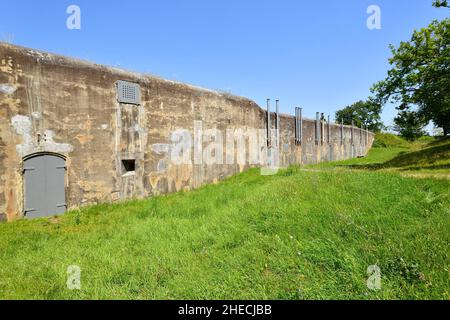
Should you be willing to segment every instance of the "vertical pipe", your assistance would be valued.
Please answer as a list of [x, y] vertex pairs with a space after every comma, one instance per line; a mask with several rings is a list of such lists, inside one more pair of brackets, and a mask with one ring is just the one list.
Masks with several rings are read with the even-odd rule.
[[295, 143], [297, 144], [299, 140], [299, 131], [298, 114], [298, 107], [295, 107]]
[[279, 148], [280, 138], [280, 125], [279, 108], [279, 100], [276, 100], [276, 142], [277, 148]]
[[332, 161], [333, 159], [333, 149], [331, 141], [331, 128], [330, 115], [328, 115], [327, 121], [327, 141], [329, 148], [329, 161]]
[[327, 135], [328, 143], [331, 144], [331, 130], [330, 115], [328, 115], [328, 120]]
[[271, 123], [270, 106], [270, 99], [267, 99], [267, 144], [269, 148], [271, 145]]
[[354, 145], [354, 122], [352, 119], [351, 128], [351, 145]]
[[320, 124], [320, 113], [318, 112], [316, 112], [316, 138], [315, 136], [316, 144], [319, 145], [320, 143], [320, 139], [321, 141], [320, 135], [321, 131]]
[[363, 138], [362, 134], [363, 136], [363, 124], [361, 124], [360, 135], [360, 145], [362, 145]]
[[325, 140], [324, 126], [324, 122], [325, 116], [324, 118], [324, 113], [321, 113], [320, 121], [321, 137], [321, 144], [323, 144]]
[[351, 130], [351, 158], [354, 158], [355, 157], [354, 152], [354, 122], [352, 119]]
[[344, 141], [344, 128], [343, 119], [341, 119], [340, 133], [341, 135], [341, 145], [343, 145]]
[[298, 140], [299, 145], [301, 142], [301, 114], [300, 116], [301, 112], [301, 110], [298, 106], [297, 111], [297, 119], [298, 125], [297, 129], [298, 135], [297, 134]]
[[303, 127], [303, 119], [302, 112], [303, 108], [299, 108], [299, 141], [300, 145], [302, 143]]
[[368, 133], [368, 128], [366, 125], [366, 127], [365, 130], [366, 128], [365, 135], [365, 144], [367, 147], [368, 143], [368, 137], [369, 131]]

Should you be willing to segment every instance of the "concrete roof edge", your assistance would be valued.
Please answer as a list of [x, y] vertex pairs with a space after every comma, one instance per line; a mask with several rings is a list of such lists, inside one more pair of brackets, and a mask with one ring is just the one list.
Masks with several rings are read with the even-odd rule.
[[[267, 111], [250, 98], [234, 95], [233, 94], [205, 88], [178, 81], [165, 79], [155, 75], [131, 71], [117, 67], [104, 65], [78, 58], [74, 58], [41, 50], [29, 48], [22, 46], [8, 43], [0, 41], [0, 48], [3, 47], [21, 52], [34, 58], [52, 61], [52, 59], [61, 59], [69, 63], [76, 65], [82, 65], [89, 68], [103, 70], [107, 70], [113, 73], [118, 73], [144, 81], [148, 79], [156, 80], [172, 84], [183, 86], [187, 88], [217, 95], [227, 99], [231, 99], [237, 101], [243, 101], [252, 103], [263, 112]], [[296, 117], [290, 114], [280, 113], [280, 117]], [[311, 121], [315, 121], [314, 119], [304, 118], [304, 120]], [[345, 125], [343, 126], [346, 127], [351, 128], [351, 126]], [[339, 125], [339, 123], [335, 123], [334, 124]]]
[[166, 79], [152, 74], [136, 72], [117, 67], [100, 64], [79, 58], [74, 58], [42, 50], [30, 48], [14, 44], [12, 44], [0, 41], [0, 47], [5, 47], [12, 50], [19, 51], [29, 56], [39, 59], [51, 61], [57, 59], [61, 59], [69, 63], [76, 65], [81, 65], [90, 68], [107, 70], [111, 72], [121, 74], [138, 79], [144, 80], [149, 79], [156, 80], [172, 84], [184, 86], [191, 89], [213, 94], [238, 101], [246, 101], [251, 102], [257, 105], [254, 101], [248, 98], [221, 91], [210, 89], [179, 81]]

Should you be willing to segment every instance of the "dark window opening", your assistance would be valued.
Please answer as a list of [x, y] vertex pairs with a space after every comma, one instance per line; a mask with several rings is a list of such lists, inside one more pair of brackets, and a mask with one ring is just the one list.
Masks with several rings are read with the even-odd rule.
[[136, 161], [133, 159], [128, 159], [126, 160], [122, 160], [123, 173], [134, 172], [136, 167]]

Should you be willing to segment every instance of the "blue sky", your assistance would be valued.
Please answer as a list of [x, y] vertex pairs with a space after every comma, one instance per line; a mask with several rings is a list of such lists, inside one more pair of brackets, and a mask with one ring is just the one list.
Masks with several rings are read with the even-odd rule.
[[[0, 40], [10, 39], [16, 44], [155, 75], [208, 88], [227, 91], [250, 98], [263, 107], [267, 97], [280, 99], [282, 112], [293, 114], [294, 106], [303, 106], [306, 116], [313, 117], [317, 110], [333, 116], [335, 111], [369, 95], [371, 85], [384, 78], [388, 69], [389, 45], [408, 39], [414, 29], [424, 27], [434, 19], [449, 17], [449, 10], [432, 8], [430, 0], [357, 0], [291, 1], [197, 0], [186, 1], [165, 0], [155, 1], [143, 0], [111, 1], [101, 0], [56, 0], [38, 1], [20, 0], [8, 1], [2, 0], [0, 15]], [[370, 30], [366, 27], [367, 7], [374, 4], [381, 8], [382, 30]], [[81, 30], [66, 29], [67, 7], [74, 4], [81, 8]], [[387, 106], [382, 114], [385, 123], [390, 124], [395, 113], [394, 106]]]

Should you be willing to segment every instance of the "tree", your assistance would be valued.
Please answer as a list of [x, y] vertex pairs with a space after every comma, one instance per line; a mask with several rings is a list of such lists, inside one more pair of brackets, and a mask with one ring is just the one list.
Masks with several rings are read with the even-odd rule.
[[382, 108], [380, 104], [376, 103], [371, 97], [366, 101], [359, 101], [336, 112], [335, 117], [336, 121], [341, 122], [347, 125], [351, 125], [353, 120], [355, 126], [359, 127], [363, 126], [368, 128], [368, 130], [375, 132], [379, 132], [383, 127], [380, 116]]
[[[402, 42], [398, 48], [390, 46], [393, 57], [389, 59], [392, 69], [388, 71], [388, 77], [373, 86], [372, 90], [376, 95], [377, 101], [382, 105], [390, 102], [416, 106], [418, 110], [408, 116], [417, 115], [420, 121], [423, 119], [434, 122], [437, 127], [442, 127], [445, 135], [450, 134], [450, 18], [439, 21], [433, 21], [428, 27], [414, 32], [409, 42]], [[447, 1], [439, 1], [439, 5], [446, 5]]]
[[426, 134], [424, 128], [427, 123], [427, 121], [416, 112], [412, 111], [410, 107], [402, 105], [398, 108], [399, 112], [398, 116], [394, 120], [394, 131], [398, 132], [402, 137], [410, 141], [416, 140], [418, 138]]
[[439, 8], [439, 7], [443, 7], [450, 8], [448, 0], [434, 0], [433, 2], [433, 6]]

